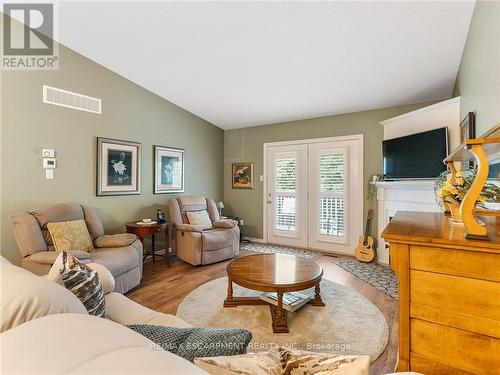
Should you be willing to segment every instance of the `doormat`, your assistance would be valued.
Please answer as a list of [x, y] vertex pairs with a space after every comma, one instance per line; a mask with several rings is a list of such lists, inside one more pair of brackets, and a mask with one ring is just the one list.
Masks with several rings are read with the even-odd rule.
[[258, 243], [254, 242], [241, 243], [240, 248], [242, 250], [263, 253], [268, 253], [272, 254], [275, 253], [282, 254], [295, 255], [307, 258], [314, 258], [320, 256], [321, 252], [313, 250], [300, 248], [287, 247], [278, 245]]

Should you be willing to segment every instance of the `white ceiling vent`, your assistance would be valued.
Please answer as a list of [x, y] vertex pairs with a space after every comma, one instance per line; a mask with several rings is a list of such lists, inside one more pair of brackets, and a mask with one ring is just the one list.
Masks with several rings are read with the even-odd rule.
[[61, 89], [53, 87], [47, 85], [43, 85], [43, 102], [49, 104], [90, 112], [100, 114], [102, 114], [102, 100], [97, 98], [84, 95]]

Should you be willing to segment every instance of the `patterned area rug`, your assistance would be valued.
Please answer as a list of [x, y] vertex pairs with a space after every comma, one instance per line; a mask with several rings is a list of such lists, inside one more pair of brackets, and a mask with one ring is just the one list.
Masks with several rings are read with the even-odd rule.
[[389, 267], [378, 264], [374, 262], [370, 263], [363, 263], [358, 261], [346, 260], [336, 260], [336, 265], [366, 282], [387, 295], [398, 300], [398, 285], [397, 278], [393, 271]]
[[265, 244], [253, 242], [247, 242], [241, 244], [240, 249], [243, 250], [264, 253], [275, 253], [293, 255], [301, 256], [307, 258], [311, 258], [318, 257], [321, 253], [314, 250], [298, 248], [288, 247], [270, 244]]
[[[227, 278], [223, 277], [203, 284], [184, 298], [177, 311], [177, 316], [196, 327], [229, 328], [245, 328], [252, 332], [253, 337], [248, 348], [249, 353], [271, 349], [277, 345], [310, 351], [333, 353], [339, 355], [370, 355], [372, 362], [382, 353], [388, 342], [389, 332], [388, 325], [381, 311], [367, 299], [351, 289], [324, 278], [321, 282], [321, 293], [325, 307], [304, 306], [295, 312], [287, 312], [287, 319], [290, 333], [273, 334], [270, 310], [268, 306], [239, 306], [235, 308], [224, 308], [223, 304], [227, 291]], [[259, 292], [252, 291], [233, 284], [234, 296], [257, 296]], [[304, 293], [314, 293], [311, 288]]]

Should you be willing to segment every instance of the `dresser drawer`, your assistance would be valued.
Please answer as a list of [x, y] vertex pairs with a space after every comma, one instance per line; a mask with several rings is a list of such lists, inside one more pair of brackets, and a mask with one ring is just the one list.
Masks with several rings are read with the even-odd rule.
[[410, 358], [410, 362], [411, 370], [422, 374], [431, 375], [478, 375], [470, 371], [463, 370], [434, 360], [423, 355], [415, 353], [411, 353]]
[[414, 246], [412, 245], [410, 249], [410, 268], [416, 270], [421, 270], [480, 279], [500, 282], [500, 254], [472, 251], [455, 250], [451, 249], [420, 246]]
[[[500, 340], [491, 337], [480, 335], [446, 326], [423, 321], [418, 319], [410, 319], [411, 343], [410, 367], [412, 371], [422, 371], [427, 374], [438, 373], [438, 372], [424, 372], [424, 366], [429, 371], [432, 365], [435, 368], [456, 368], [458, 373], [491, 374], [497, 374], [500, 367]], [[427, 357], [429, 360], [422, 360]]]
[[489, 281], [439, 274], [422, 271], [410, 270], [410, 316], [478, 333], [500, 338], [500, 283]]

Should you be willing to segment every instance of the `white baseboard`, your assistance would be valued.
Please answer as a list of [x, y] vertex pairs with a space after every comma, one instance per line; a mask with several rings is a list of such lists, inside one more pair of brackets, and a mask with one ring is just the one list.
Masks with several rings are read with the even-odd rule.
[[266, 243], [266, 241], [265, 240], [261, 238], [257, 238], [245, 236], [243, 236], [243, 240], [249, 241], [251, 242], [262, 243]]

